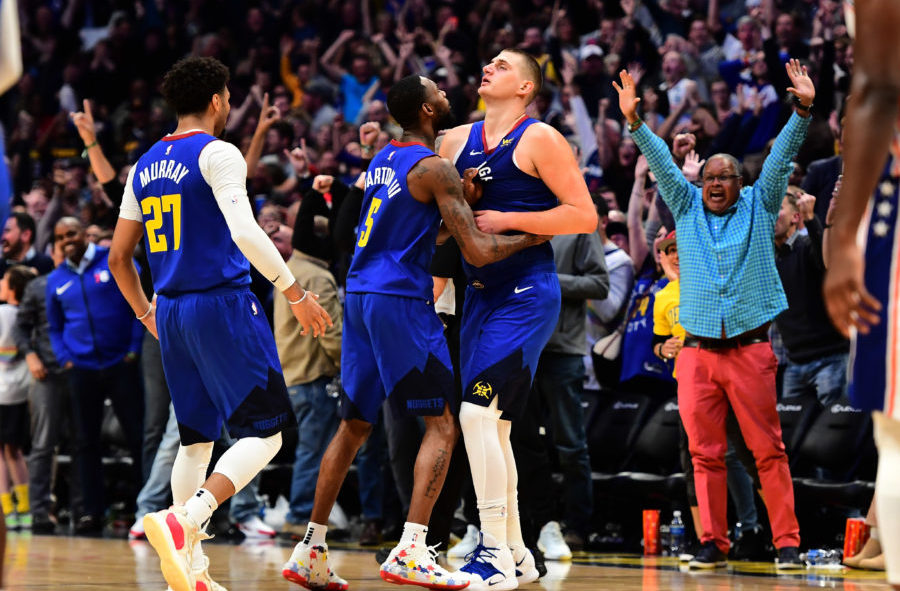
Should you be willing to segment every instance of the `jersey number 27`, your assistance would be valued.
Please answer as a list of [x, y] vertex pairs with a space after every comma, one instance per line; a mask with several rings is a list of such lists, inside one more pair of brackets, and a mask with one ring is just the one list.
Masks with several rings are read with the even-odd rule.
[[170, 249], [169, 241], [167, 236], [170, 232], [162, 230], [164, 223], [164, 213], [171, 213], [172, 217], [171, 231], [172, 239], [171, 250], [178, 250], [180, 246], [181, 222], [181, 194], [170, 194], [159, 197], [152, 196], [144, 198], [141, 202], [142, 213], [150, 218], [145, 218], [145, 225], [150, 253], [163, 252]]

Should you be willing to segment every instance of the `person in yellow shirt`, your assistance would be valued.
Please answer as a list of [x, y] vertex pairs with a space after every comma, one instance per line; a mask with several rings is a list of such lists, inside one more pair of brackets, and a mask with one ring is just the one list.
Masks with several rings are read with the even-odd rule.
[[652, 352], [672, 367], [673, 377], [676, 377], [674, 367], [675, 360], [682, 349], [686, 333], [679, 321], [680, 293], [679, 283], [680, 273], [675, 231], [671, 231], [658, 245], [660, 263], [669, 282], [665, 287], [656, 294], [653, 311], [653, 329], [654, 335]]

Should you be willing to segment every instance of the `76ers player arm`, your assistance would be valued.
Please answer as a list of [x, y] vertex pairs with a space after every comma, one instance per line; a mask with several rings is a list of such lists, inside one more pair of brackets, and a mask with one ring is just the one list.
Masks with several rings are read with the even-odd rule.
[[[478, 229], [494, 234], [514, 230], [543, 235], [590, 233], [596, 230], [598, 220], [595, 208], [571, 148], [562, 135], [552, 127], [543, 123], [536, 123], [528, 127], [515, 149], [514, 156], [515, 165], [523, 172], [540, 179], [559, 201], [559, 206], [543, 211], [515, 212], [501, 212], [489, 210], [475, 211]], [[446, 158], [453, 158], [467, 140], [471, 126], [466, 124], [448, 131], [440, 145], [440, 155]]]
[[422, 160], [410, 171], [407, 181], [412, 196], [419, 201], [428, 202], [434, 199], [439, 209], [445, 226], [456, 240], [466, 261], [477, 268], [503, 259], [525, 248], [548, 241], [549, 236], [539, 236], [531, 234], [522, 234], [511, 236], [501, 236], [482, 232], [476, 226], [472, 212], [464, 197], [459, 175], [456, 169], [448, 160], [438, 157], [430, 157]]
[[[239, 150], [231, 144], [223, 141], [213, 141], [200, 154], [198, 163], [202, 176], [210, 186], [227, 225], [232, 239], [247, 259], [292, 302], [291, 309], [301, 326], [303, 335], [311, 330], [314, 337], [324, 333], [327, 326], [332, 326], [331, 317], [316, 303], [317, 295], [305, 291], [297, 283], [272, 242], [255, 221], [246, 191], [246, 164]], [[154, 310], [140, 288], [139, 277], [131, 260], [134, 250], [144, 233], [142, 211], [133, 190], [133, 182], [136, 166], [129, 173], [109, 256], [110, 268], [122, 293], [142, 322], [156, 335]], [[207, 248], [217, 248], [216, 244], [209, 244]]]
[[877, 323], [880, 304], [867, 290], [863, 281], [863, 256], [857, 241], [857, 230], [884, 168], [885, 155], [895, 132], [895, 127], [885, 122], [898, 122], [898, 97], [900, 93], [900, 45], [896, 41], [896, 33], [900, 28], [900, 16], [895, 0], [870, 0], [856, 4], [856, 30], [865, 34], [866, 42], [854, 44], [854, 73], [844, 129], [844, 175], [828, 238], [830, 258], [824, 286], [825, 299], [829, 314], [837, 329], [847, 336], [851, 325], [866, 333], [870, 324]]

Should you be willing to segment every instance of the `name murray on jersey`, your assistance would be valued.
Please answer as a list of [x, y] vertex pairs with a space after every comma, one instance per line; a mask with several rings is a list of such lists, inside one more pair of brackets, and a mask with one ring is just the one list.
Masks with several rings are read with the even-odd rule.
[[390, 199], [402, 190], [398, 181], [395, 177], [396, 173], [391, 167], [378, 167], [373, 170], [368, 170], [366, 174], [366, 187], [371, 187], [377, 185], [387, 185], [388, 197]]
[[139, 178], [142, 188], [146, 186], [149, 182], [162, 178], [167, 178], [176, 183], [180, 183], [185, 176], [191, 171], [179, 161], [163, 159], [152, 163], [140, 171]]

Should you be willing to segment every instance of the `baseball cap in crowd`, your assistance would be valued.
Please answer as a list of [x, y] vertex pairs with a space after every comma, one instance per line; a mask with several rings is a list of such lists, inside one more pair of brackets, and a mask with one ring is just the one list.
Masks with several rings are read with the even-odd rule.
[[665, 253], [668, 248], [673, 245], [676, 245], [676, 232], [673, 230], [663, 239], [659, 241], [657, 247], [659, 251]]
[[602, 58], [604, 54], [602, 48], [596, 45], [592, 44], [588, 44], [581, 48], [579, 56], [582, 61], [587, 59], [591, 57], [595, 57]]

